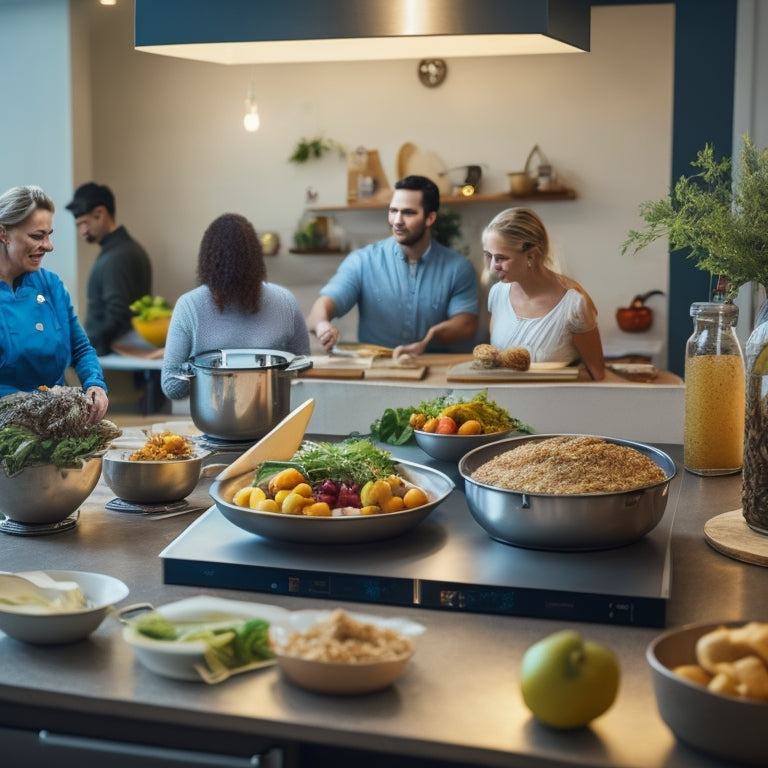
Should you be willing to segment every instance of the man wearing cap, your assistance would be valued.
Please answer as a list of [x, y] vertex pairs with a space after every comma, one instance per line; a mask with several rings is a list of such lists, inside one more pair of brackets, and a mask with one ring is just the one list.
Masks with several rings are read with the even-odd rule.
[[107, 186], [89, 182], [78, 187], [72, 200], [66, 207], [74, 215], [78, 233], [86, 242], [100, 244], [101, 250], [90, 272], [87, 285], [87, 303], [85, 321], [85, 330], [98, 355], [108, 354], [114, 341], [132, 329], [130, 304], [144, 296], [152, 294], [152, 274], [150, 260], [144, 248], [130, 236], [124, 226], [116, 224], [114, 195]]

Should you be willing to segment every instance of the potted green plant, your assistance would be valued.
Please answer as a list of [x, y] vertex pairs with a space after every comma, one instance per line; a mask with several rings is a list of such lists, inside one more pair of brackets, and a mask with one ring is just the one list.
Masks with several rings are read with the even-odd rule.
[[[687, 256], [696, 260], [697, 267], [725, 279], [725, 299], [732, 300], [741, 285], [752, 282], [768, 288], [768, 150], [759, 151], [745, 134], [739, 164], [733, 179], [731, 158], [716, 159], [713, 145], [706, 145], [692, 164], [699, 172], [679, 178], [668, 197], [661, 200], [642, 203], [639, 212], [647, 224], [643, 231], [631, 231], [622, 247], [622, 253], [639, 250], [660, 237], [667, 237], [673, 249], [688, 249]], [[765, 436], [768, 432], [768, 389], [768, 302], [764, 302], [758, 317], [758, 324], [747, 341], [746, 368], [746, 401], [744, 431], [742, 506], [746, 524], [757, 533], [768, 534], [768, 458], [765, 453]], [[689, 417], [688, 410], [690, 383], [686, 372], [686, 421]], [[730, 389], [717, 394], [721, 399]], [[713, 402], [715, 413], [719, 403]]]
[[345, 148], [336, 141], [319, 136], [310, 139], [302, 138], [297, 142], [289, 159], [290, 163], [303, 164], [307, 162], [311, 159], [321, 159], [327, 152], [335, 150], [341, 159], [345, 156], [346, 152]]
[[622, 253], [636, 252], [659, 238], [666, 237], [674, 250], [687, 249], [687, 257], [695, 260], [697, 268], [727, 279], [727, 298], [732, 299], [742, 285], [752, 281], [768, 288], [768, 150], [759, 151], [745, 134], [738, 169], [733, 179], [731, 157], [716, 158], [713, 145], [707, 144], [691, 164], [699, 172], [679, 178], [668, 196], [660, 200], [640, 203], [640, 214], [647, 226], [641, 231], [631, 230], [622, 246]]

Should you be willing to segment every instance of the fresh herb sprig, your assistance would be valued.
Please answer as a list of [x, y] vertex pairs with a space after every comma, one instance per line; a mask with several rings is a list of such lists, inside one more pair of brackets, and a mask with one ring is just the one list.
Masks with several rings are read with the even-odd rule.
[[330, 478], [336, 480], [352, 481], [361, 486], [370, 480], [387, 477], [396, 473], [397, 463], [391, 456], [389, 452], [379, 448], [366, 439], [350, 439], [338, 443], [316, 442], [305, 442], [293, 458], [304, 467], [310, 482], [317, 482]]

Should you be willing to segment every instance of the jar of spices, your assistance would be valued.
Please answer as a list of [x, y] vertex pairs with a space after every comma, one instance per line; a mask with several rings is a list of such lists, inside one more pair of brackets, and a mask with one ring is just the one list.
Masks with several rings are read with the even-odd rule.
[[696, 302], [691, 305], [690, 313], [694, 323], [694, 330], [686, 345], [685, 374], [684, 467], [690, 472], [700, 475], [715, 475], [734, 474], [741, 470], [743, 458], [745, 411], [745, 370], [743, 357], [735, 329], [739, 309], [731, 302]]

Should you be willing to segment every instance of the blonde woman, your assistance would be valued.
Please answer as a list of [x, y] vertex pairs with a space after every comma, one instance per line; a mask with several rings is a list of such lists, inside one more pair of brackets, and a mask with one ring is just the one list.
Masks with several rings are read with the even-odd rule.
[[532, 362], [555, 361], [569, 364], [581, 360], [594, 380], [602, 380], [605, 374], [602, 346], [597, 321], [597, 310], [591, 298], [577, 282], [553, 269], [546, 229], [537, 214], [529, 208], [510, 208], [499, 213], [484, 229], [482, 237], [484, 258], [488, 268], [499, 280], [489, 291], [488, 306], [491, 317], [490, 324], [491, 344], [497, 348], [524, 347], [528, 349]]

